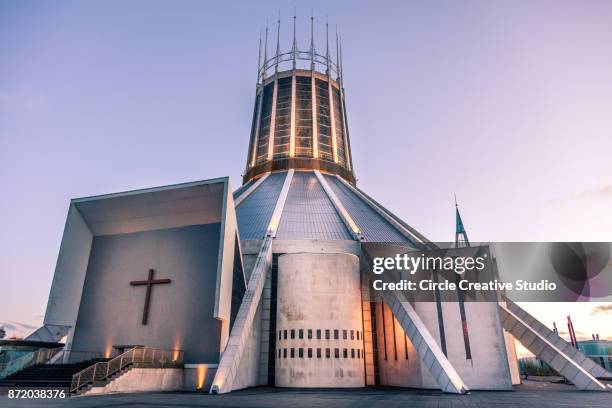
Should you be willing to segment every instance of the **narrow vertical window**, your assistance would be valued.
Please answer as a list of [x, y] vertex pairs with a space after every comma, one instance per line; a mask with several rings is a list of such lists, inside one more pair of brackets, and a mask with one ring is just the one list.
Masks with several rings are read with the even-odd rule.
[[346, 340], [347, 338], [347, 330], [345, 330], [347, 329], [343, 330], [343, 339]]
[[354, 330], [351, 330], [350, 333], [351, 340], [354, 340]]
[[290, 357], [293, 358], [295, 357], [295, 350], [296, 349], [292, 348], [290, 350]]
[[319, 341], [321, 338], [321, 329], [317, 329], [316, 333], [316, 337]]
[[331, 353], [330, 348], [326, 348], [325, 350], [326, 358], [330, 358], [331, 357]]
[[334, 339], [338, 340], [339, 338], [339, 331], [340, 330], [336, 329], [334, 331]]
[[312, 358], [312, 348], [308, 348], [307, 351], [308, 358]]
[[285, 347], [283, 350], [283, 358], [285, 358], [286, 360], [287, 356], [287, 350]]
[[387, 347], [386, 331], [385, 310], [385, 306], [384, 302], [381, 302], [382, 316], [382, 322], [383, 336], [384, 356], [384, 360], [388, 360]]
[[287, 330], [284, 330], [283, 336], [285, 340], [286, 338], [287, 340]]
[[392, 314], [392, 327], [393, 339], [394, 355], [394, 359], [396, 360], [398, 359], [397, 354], [397, 350], [396, 327], [396, 320], [394, 316]]
[[299, 358], [303, 358], [304, 356], [304, 350], [303, 348], [299, 348], [298, 351], [298, 356]]
[[291, 336], [291, 339], [295, 339], [295, 329], [291, 329], [291, 334], [290, 332]]
[[353, 347], [351, 350], [351, 358], [353, 358], [354, 360], [355, 356], [355, 350]]
[[321, 352], [321, 348], [317, 348], [317, 358], [321, 358], [322, 356]]
[[303, 339], [304, 338], [304, 334], [303, 329], [299, 329], [298, 335], [299, 339]]
[[348, 358], [348, 350], [349, 349], [345, 348], [343, 350], [343, 358]]
[[339, 357], [340, 359], [340, 353], [339, 348], [335, 348], [334, 351], [334, 357], [338, 359]]
[[330, 331], [331, 330], [327, 329], [325, 331], [325, 339], [328, 340], [330, 339]]
[[312, 333], [313, 335], [312, 330], [313, 329], [308, 329], [307, 336], [308, 334], [308, 339], [312, 339]]

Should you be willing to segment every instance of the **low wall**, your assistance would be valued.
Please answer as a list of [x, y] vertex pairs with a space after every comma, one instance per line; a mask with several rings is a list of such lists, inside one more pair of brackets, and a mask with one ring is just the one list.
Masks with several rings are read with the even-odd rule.
[[114, 393], [128, 393], [141, 392], [164, 391], [175, 391], [182, 390], [184, 386], [183, 368], [133, 368], [102, 387], [94, 387], [80, 395], [96, 395]]

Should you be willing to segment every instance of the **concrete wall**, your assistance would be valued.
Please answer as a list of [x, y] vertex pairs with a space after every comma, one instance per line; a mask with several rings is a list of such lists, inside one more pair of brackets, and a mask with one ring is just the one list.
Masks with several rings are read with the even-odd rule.
[[59, 325], [72, 327], [68, 333], [68, 350], [72, 340], [85, 279], [89, 256], [93, 240], [93, 235], [76, 207], [71, 204], [69, 210], [50, 292], [44, 320], [44, 325]]
[[[219, 359], [221, 323], [213, 315], [220, 229], [220, 223], [143, 232], [95, 237], [93, 244], [80, 306], [73, 344], [73, 350], [110, 352], [113, 345], [142, 345], [164, 349], [181, 349], [185, 351], [184, 362], [189, 363], [218, 363]], [[146, 291], [146, 286], [130, 286], [130, 281], [147, 279], [149, 267], [155, 269], [155, 278], [170, 278], [172, 283], [153, 286], [147, 326], [141, 323]]]
[[[472, 359], [466, 359], [466, 354], [458, 302], [442, 302], [442, 308], [447, 354], [449, 361], [462, 379], [471, 389], [492, 390], [507, 390], [512, 388], [511, 372], [508, 362], [506, 343], [499, 319], [496, 303], [481, 303], [469, 302], [465, 303], [471, 353]], [[386, 385], [432, 389], [439, 388], [426, 367], [422, 364], [416, 350], [408, 338], [404, 344], [404, 333], [388, 307], [379, 301], [376, 305], [379, 374], [381, 384]], [[416, 302], [414, 307], [434, 338], [441, 344], [436, 303]], [[393, 325], [395, 325], [395, 344], [393, 340]], [[385, 344], [387, 349], [387, 357], [385, 360]], [[383, 308], [385, 312], [385, 319], [382, 318]], [[406, 359], [406, 348], [409, 352]]]
[[[355, 255], [343, 253], [296, 253], [280, 255], [278, 267], [276, 338], [276, 359], [275, 384], [282, 387], [365, 387], [362, 312], [359, 263], [359, 258]], [[330, 339], [325, 339], [325, 331], [330, 330]], [[338, 330], [339, 339], [334, 339], [334, 330]], [[312, 329], [312, 339], [308, 339], [308, 329]], [[317, 339], [317, 329], [321, 330], [321, 339]], [[308, 358], [308, 348], [312, 348], [312, 357]], [[317, 358], [317, 349], [321, 349], [321, 358]], [[326, 349], [330, 349], [330, 358], [326, 358]], [[303, 338], [299, 339], [299, 330], [303, 330]], [[299, 358], [299, 349], [303, 349], [303, 357]], [[334, 357], [336, 348], [339, 352], [339, 358]], [[294, 349], [294, 358], [290, 356], [290, 349]], [[349, 358], [343, 357], [345, 348]], [[293, 329], [295, 334], [293, 340], [290, 336]], [[344, 340], [344, 330], [348, 332]], [[287, 329], [287, 338], [283, 335]], [[349, 334], [353, 330], [353, 339]], [[350, 353], [354, 349], [355, 357]]]
[[506, 346], [506, 350], [508, 358], [508, 363], [510, 371], [512, 384], [515, 385], [521, 384], [520, 372], [518, 362], [518, 356], [517, 358], [515, 339], [513, 335], [505, 330], [504, 331], [504, 335]]
[[498, 303], [489, 302], [464, 302], [472, 358], [468, 360], [466, 356], [462, 327], [458, 302], [442, 302], [443, 308], [448, 359], [461, 377], [471, 389], [496, 390], [510, 390], [512, 386], [504, 335], [498, 313]]
[[423, 368], [418, 354], [412, 343], [407, 337], [401, 326], [392, 313], [390, 308], [380, 300], [375, 305], [379, 380], [382, 385], [419, 388], [439, 388], [429, 373], [425, 372], [425, 380], [422, 375]]
[[178, 391], [183, 389], [183, 369], [177, 368], [133, 368], [122, 375], [116, 378], [109, 383], [102, 387], [94, 387], [80, 395], [95, 395], [115, 393], [153, 392], [168, 391]]
[[212, 383], [218, 367], [218, 364], [185, 364], [183, 371], [183, 391], [209, 390]]

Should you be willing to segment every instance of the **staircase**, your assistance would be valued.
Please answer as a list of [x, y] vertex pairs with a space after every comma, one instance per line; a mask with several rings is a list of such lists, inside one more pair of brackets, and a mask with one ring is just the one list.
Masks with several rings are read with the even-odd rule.
[[600, 381], [597, 377], [608, 377], [605, 371], [585, 355], [570, 345], [539, 322], [524, 310], [514, 303], [508, 300], [506, 304], [500, 303], [500, 315], [504, 329], [513, 335], [526, 348], [539, 359], [545, 362], [561, 375], [565, 377], [581, 390], [596, 391], [612, 391], [612, 387]]
[[115, 379], [131, 369], [135, 367], [144, 368], [179, 368], [183, 366], [183, 351], [179, 350], [164, 350], [141, 346], [137, 346], [111, 359], [107, 359], [95, 361], [83, 366], [78, 370], [72, 372], [71, 377], [67, 384], [70, 393], [77, 394], [83, 394], [95, 387], [104, 387]]
[[92, 359], [83, 362], [68, 364], [37, 364], [26, 368], [0, 380], [0, 394], [5, 393], [10, 389], [61, 389], [69, 392], [73, 375], [94, 364], [101, 362], [108, 361], [108, 359]]

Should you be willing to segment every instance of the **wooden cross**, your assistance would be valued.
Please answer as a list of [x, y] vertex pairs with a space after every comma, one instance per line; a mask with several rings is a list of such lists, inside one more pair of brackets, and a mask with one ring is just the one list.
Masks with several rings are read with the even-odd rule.
[[143, 281], [131, 281], [129, 285], [136, 286], [141, 286], [146, 285], [147, 289], [146, 294], [142, 320], [142, 324], [146, 326], [148, 319], [148, 315], [150, 303], [152, 289], [152, 285], [157, 284], [166, 284], [171, 283], [171, 279], [153, 279], [154, 273], [154, 269], [149, 269], [148, 279]]

